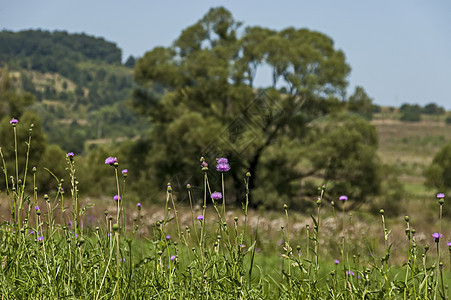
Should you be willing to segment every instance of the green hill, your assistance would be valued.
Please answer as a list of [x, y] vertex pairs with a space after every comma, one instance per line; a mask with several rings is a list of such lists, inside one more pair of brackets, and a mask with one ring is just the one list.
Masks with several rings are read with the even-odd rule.
[[127, 105], [127, 99], [130, 97], [133, 85], [133, 70], [131, 65], [126, 66], [121, 63], [122, 51], [114, 43], [84, 34], [72, 34], [62, 31], [51, 32], [38, 30], [27, 30], [18, 32], [4, 31], [0, 32], [0, 61], [3, 66], [8, 66], [9, 71], [17, 80], [21, 90], [28, 92], [37, 97], [33, 108], [40, 115], [43, 127], [50, 143], [56, 143], [66, 151], [83, 152], [86, 144], [92, 144], [94, 140], [99, 139], [103, 141], [123, 137], [133, 137], [144, 131], [148, 126], [144, 119], [137, 116]]

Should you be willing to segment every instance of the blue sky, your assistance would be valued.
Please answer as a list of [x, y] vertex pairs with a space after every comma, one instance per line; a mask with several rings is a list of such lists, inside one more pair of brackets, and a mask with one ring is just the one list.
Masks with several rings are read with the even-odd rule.
[[[426, 1], [422, 0], [371, 1], [329, 0], [291, 0], [271, 1], [263, 0], [235, 1], [196, 0], [192, 1], [171, 1], [131, 0], [127, 1], [105, 0], [0, 0], [0, 28], [15, 31], [26, 29], [63, 30], [73, 33], [84, 32], [116, 43], [123, 51], [124, 60], [130, 55], [139, 56], [156, 46], [169, 46], [179, 35], [182, 30], [197, 21], [212, 7], [223, 6], [230, 10], [235, 18], [246, 26], [257, 25], [274, 29], [282, 29], [287, 27], [306, 28], [324, 33], [334, 40], [337, 48], [343, 50], [352, 69], [348, 94], [352, 93], [356, 85], [363, 86], [376, 104], [398, 106], [404, 103], [418, 103], [423, 105], [432, 101], [451, 110], [451, 0]], [[264, 74], [260, 74], [257, 83], [263, 85], [270, 80]]]

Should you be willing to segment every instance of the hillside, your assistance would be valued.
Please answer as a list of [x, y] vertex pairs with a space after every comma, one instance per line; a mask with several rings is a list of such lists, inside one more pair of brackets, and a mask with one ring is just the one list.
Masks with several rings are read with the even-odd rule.
[[10, 74], [19, 80], [20, 89], [35, 96], [36, 100], [32, 109], [38, 112], [49, 143], [56, 143], [66, 151], [81, 153], [85, 150], [86, 141], [99, 139], [106, 140], [121, 137], [133, 137], [144, 131], [148, 126], [144, 119], [137, 116], [127, 105], [127, 100], [131, 95], [133, 80], [133, 70], [129, 60], [126, 66], [121, 63], [121, 50], [113, 43], [84, 34], [72, 34], [62, 31], [51, 32], [36, 30], [29, 30], [20, 32], [0, 31], [0, 62], [9, 69]]

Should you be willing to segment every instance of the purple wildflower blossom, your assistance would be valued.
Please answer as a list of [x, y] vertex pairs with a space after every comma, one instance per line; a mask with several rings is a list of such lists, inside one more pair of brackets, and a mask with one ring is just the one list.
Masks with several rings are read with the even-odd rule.
[[339, 260], [337, 259], [335, 259], [334, 262], [337, 266], [339, 264]]
[[36, 233], [34, 231], [30, 229], [28, 232], [30, 235], [34, 235]]
[[451, 242], [448, 242], [447, 244], [450, 248], [451, 246]]
[[433, 236], [432, 237], [436, 239], [442, 238], [443, 235], [440, 233], [435, 233], [431, 235]]
[[168, 240], [170, 240], [171, 236], [170, 235], [166, 235], [165, 239], [166, 238]]
[[343, 195], [339, 197], [339, 200], [342, 201], [347, 201], [348, 199], [349, 198], [345, 195]]
[[122, 175], [127, 175], [128, 174], [128, 170], [126, 169], [124, 169], [121, 171]]
[[109, 157], [105, 160], [105, 164], [113, 165], [114, 163], [118, 162], [117, 158], [115, 157]]
[[18, 120], [14, 118], [10, 120], [10, 124], [13, 125], [17, 124], [18, 122]]
[[40, 210], [39, 206], [35, 206], [35, 210], [37, 211]]
[[230, 165], [227, 163], [221, 163], [217, 164], [216, 168], [218, 172], [228, 172], [230, 169]]
[[125, 258], [121, 258], [120, 260], [123, 264], [125, 262]]
[[141, 203], [137, 203], [137, 205], [136, 205], [138, 210], [140, 210], [142, 208], [142, 204]]
[[42, 242], [44, 239], [43, 235], [42, 237], [41, 235], [38, 239], [39, 242]]
[[438, 199], [441, 199], [445, 198], [445, 194], [443, 193], [438, 193], [437, 196]]
[[69, 152], [69, 154], [68, 152], [66, 156], [69, 158], [73, 158], [74, 157], [74, 153], [73, 152]]
[[349, 276], [354, 276], [355, 275], [353, 271], [352, 270], [348, 270], [347, 272], [346, 270], [346, 275]]
[[208, 163], [204, 161], [201, 163], [201, 167], [203, 167], [201, 168], [208, 167]]
[[121, 200], [121, 196], [120, 195], [116, 195], [113, 197], [115, 201], [120, 201]]
[[174, 255], [170, 257], [171, 262], [172, 261], [176, 261], [177, 257]]
[[228, 159], [226, 158], [217, 158], [217, 163], [220, 164], [224, 164], [222, 163], [228, 164]]
[[197, 219], [200, 221], [201, 221], [205, 218], [204, 217], [203, 215], [199, 215], [198, 217], [197, 215]]
[[214, 200], [222, 199], [222, 193], [218, 192], [214, 192], [211, 194], [211, 198]]

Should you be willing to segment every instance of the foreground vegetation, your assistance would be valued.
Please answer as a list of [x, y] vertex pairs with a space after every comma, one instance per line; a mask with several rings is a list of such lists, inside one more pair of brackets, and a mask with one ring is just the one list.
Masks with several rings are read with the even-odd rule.
[[[437, 194], [438, 222], [426, 232], [417, 232], [415, 228], [416, 220], [405, 217], [405, 245], [402, 250], [404, 264], [393, 264], [394, 243], [384, 210], [380, 210], [380, 226], [371, 230], [380, 232], [381, 240], [372, 245], [359, 244], [360, 235], [354, 232], [353, 221], [347, 210], [350, 199], [343, 195], [326, 208], [323, 201], [328, 186], [321, 186], [316, 197], [316, 210], [304, 229], [293, 227], [291, 212], [285, 204], [281, 209], [285, 215], [280, 228], [269, 228], [280, 233], [279, 245], [262, 249], [265, 231], [259, 229], [259, 223], [251, 222], [248, 206], [250, 173], [245, 174], [241, 214], [229, 214], [227, 205], [227, 193], [224, 181], [231, 169], [227, 159], [221, 158], [214, 162], [200, 161], [203, 186], [199, 199], [194, 196], [191, 185], [185, 186], [190, 205], [188, 221], [179, 214], [172, 185], [168, 183], [162, 217], [150, 226], [146, 226], [143, 205], [139, 202], [131, 212], [126, 187], [129, 170], [121, 169], [116, 157], [106, 157], [104, 168], [109, 169], [108, 177], [117, 192], [111, 198], [112, 207], [105, 211], [103, 217], [92, 221], [87, 215], [91, 205], [80, 200], [79, 187], [84, 184], [77, 181], [76, 156], [71, 152], [65, 154], [69, 183], [55, 178], [56, 193], [42, 196], [34, 185], [39, 172], [26, 164], [22, 170], [17, 165], [18, 142], [16, 132], [19, 121], [13, 118], [10, 122], [16, 156], [12, 169], [8, 169], [2, 154], [2, 164], [6, 185], [5, 198], [10, 208], [10, 217], [2, 221], [0, 229], [0, 293], [3, 299], [40, 298], [80, 298], [107, 299], [111, 298], [186, 299], [200, 298], [239, 299], [447, 299], [450, 274], [451, 245], [449, 228], [442, 227], [442, 211], [446, 201], [443, 194]], [[217, 171], [220, 175], [221, 181], [211, 183], [209, 179]], [[28, 155], [32, 142], [32, 127], [27, 143]], [[427, 236], [424, 244], [419, 243], [420, 235]]]

